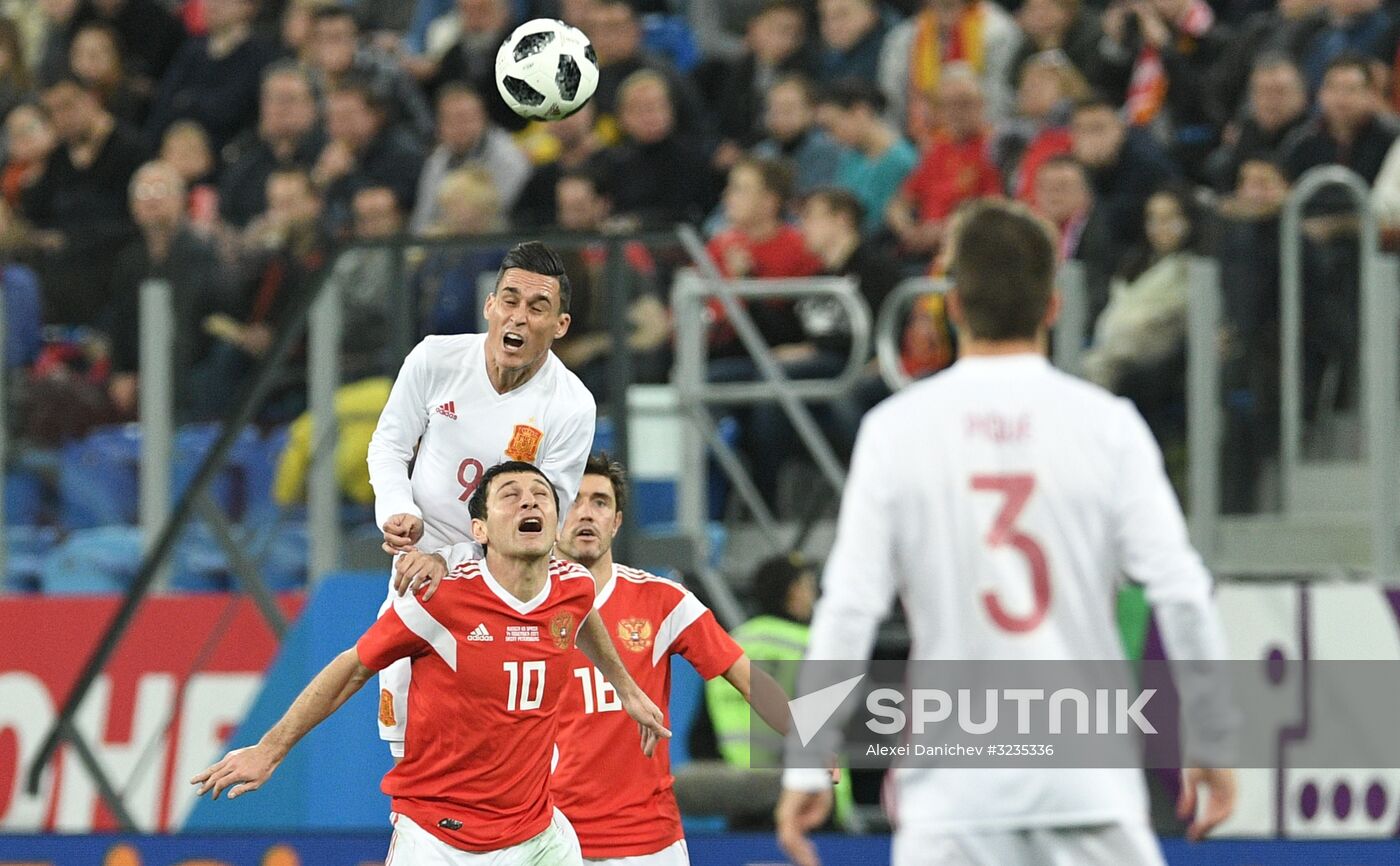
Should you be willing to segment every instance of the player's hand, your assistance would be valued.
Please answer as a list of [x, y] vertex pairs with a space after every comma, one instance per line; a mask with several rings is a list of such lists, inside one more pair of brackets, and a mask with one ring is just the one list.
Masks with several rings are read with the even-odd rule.
[[[1183, 782], [1177, 809], [1178, 818], [1192, 821], [1186, 833], [1191, 841], [1199, 841], [1229, 817], [1233, 812], [1236, 796], [1236, 776], [1232, 769], [1210, 769], [1190, 768], [1183, 771]], [[1198, 814], [1197, 794], [1200, 787], [1204, 787], [1206, 792], [1205, 800]]]
[[392, 555], [412, 550], [423, 534], [423, 522], [421, 518], [411, 514], [401, 513], [391, 516], [382, 528], [384, 540], [382, 547], [388, 553]]
[[198, 786], [196, 796], [201, 796], [212, 789], [213, 799], [217, 800], [221, 792], [228, 790], [228, 799], [232, 800], [242, 795], [258, 789], [270, 776], [280, 762], [269, 747], [259, 744], [229, 752], [223, 759], [191, 778], [191, 784]]
[[640, 688], [634, 688], [625, 695], [619, 695], [624, 711], [639, 724], [643, 754], [648, 757], [652, 756], [658, 741], [671, 738], [671, 732], [664, 726], [664, 716], [661, 711]]
[[775, 813], [778, 843], [794, 866], [820, 866], [820, 859], [808, 834], [824, 824], [830, 816], [833, 805], [833, 795], [830, 789], [814, 791], [798, 791], [783, 789]]
[[400, 555], [395, 562], [394, 588], [400, 597], [409, 591], [417, 594], [426, 588], [422, 596], [424, 602], [430, 600], [447, 574], [447, 563], [440, 555], [433, 553], [426, 553], [414, 550]]

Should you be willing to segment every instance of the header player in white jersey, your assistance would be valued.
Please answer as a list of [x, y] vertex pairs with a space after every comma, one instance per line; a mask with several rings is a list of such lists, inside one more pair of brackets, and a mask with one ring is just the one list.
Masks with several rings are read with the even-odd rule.
[[[789, 722], [785, 698], [778, 683], [756, 666], [697, 598], [680, 584], [614, 562], [611, 544], [622, 523], [626, 502], [625, 470], [604, 455], [594, 455], [587, 464], [578, 496], [564, 523], [558, 546], [560, 554], [589, 568], [598, 588], [595, 608], [632, 679], [666, 714], [670, 689], [671, 657], [685, 657], [706, 680], [723, 675], [775, 729], [785, 733]], [[668, 746], [663, 740], [651, 756], [627, 745], [638, 730], [624, 711], [608, 679], [581, 653], [575, 652], [572, 679], [563, 698], [558, 736], [558, 762], [551, 781], [554, 801], [574, 826], [585, 862], [597, 866], [687, 866], [689, 860], [670, 770]]]
[[[540, 242], [526, 242], [513, 247], [503, 260], [495, 289], [485, 302], [486, 333], [427, 337], [406, 357], [369, 445], [368, 464], [376, 499], [376, 520], [384, 534], [385, 551], [396, 554], [419, 548], [433, 552], [458, 544], [472, 545], [468, 502], [487, 468], [509, 459], [532, 463], [542, 469], [566, 503], [573, 501], [593, 440], [597, 409], [589, 391], [550, 350], [554, 340], [568, 332], [571, 288], [560, 257]], [[410, 666], [400, 661], [380, 672], [379, 731], [397, 757], [402, 757]], [[399, 591], [408, 584], [400, 577]]]
[[[838, 532], [812, 625], [807, 659], [865, 659], [896, 594], [902, 599], [912, 636], [911, 659], [1024, 660], [1122, 660], [1113, 615], [1115, 595], [1123, 576], [1144, 586], [1172, 659], [1225, 659], [1225, 640], [1211, 597], [1211, 578], [1188, 540], [1183, 518], [1148, 428], [1130, 403], [1051, 367], [1045, 359], [1046, 335], [1059, 309], [1053, 290], [1055, 254], [1048, 231], [1022, 207], [983, 201], [962, 212], [954, 225], [949, 311], [961, 334], [960, 358], [951, 368], [905, 390], [872, 410], [861, 426], [841, 507]], [[893, 770], [894, 864], [1018, 864], [1132, 866], [1164, 863], [1150, 824], [1141, 769], [903, 768]], [[806, 833], [826, 819], [831, 800], [822, 771], [789, 768], [778, 810], [779, 841], [798, 866], [818, 862]], [[1188, 769], [1178, 810], [1197, 839], [1228, 817], [1233, 808], [1234, 776], [1229, 769]], [[1198, 814], [1197, 789], [1207, 792]]]

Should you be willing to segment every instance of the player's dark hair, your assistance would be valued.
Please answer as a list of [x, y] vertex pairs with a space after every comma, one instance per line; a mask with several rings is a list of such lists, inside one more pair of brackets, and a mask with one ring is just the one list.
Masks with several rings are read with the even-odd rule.
[[804, 202], [820, 201], [835, 214], [845, 217], [854, 231], [859, 233], [864, 221], [865, 209], [863, 205], [855, 195], [847, 189], [836, 187], [820, 187], [808, 193]]
[[571, 286], [563, 261], [557, 253], [540, 241], [527, 241], [515, 245], [508, 251], [499, 268], [496, 284], [498, 290], [506, 271], [513, 268], [558, 279], [560, 287], [559, 299], [560, 303], [559, 313], [563, 314], [570, 312]]
[[472, 519], [487, 520], [487, 502], [491, 486], [496, 478], [502, 475], [524, 473], [536, 475], [545, 481], [552, 493], [556, 506], [556, 517], [560, 514], [559, 492], [547, 475], [535, 465], [524, 461], [506, 461], [489, 467], [482, 475], [468, 502], [468, 512]]
[[824, 105], [833, 105], [843, 110], [849, 111], [859, 106], [864, 106], [874, 114], [881, 115], [887, 107], [887, 100], [883, 93], [873, 84], [863, 79], [852, 77], [847, 77], [837, 81], [824, 91], [818, 102]]
[[596, 475], [606, 477], [612, 486], [615, 503], [615, 509], [619, 514], [625, 511], [628, 495], [626, 471], [620, 463], [612, 459], [607, 452], [598, 452], [591, 455], [585, 464], [584, 475]]
[[1021, 204], [983, 199], [961, 209], [955, 217], [950, 272], [967, 327], [977, 339], [997, 341], [1031, 339], [1038, 334], [1052, 295], [1057, 252], [1046, 225]]
[[790, 619], [787, 606], [791, 586], [806, 574], [812, 571], [812, 567], [797, 552], [772, 557], [760, 563], [754, 572], [750, 582], [749, 593], [756, 604], [759, 614]]

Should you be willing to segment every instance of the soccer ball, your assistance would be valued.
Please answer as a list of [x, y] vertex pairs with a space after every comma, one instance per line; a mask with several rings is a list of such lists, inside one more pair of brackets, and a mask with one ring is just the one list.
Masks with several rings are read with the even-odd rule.
[[558, 20], [541, 18], [521, 24], [501, 46], [497, 54], [495, 72], [499, 92], [507, 105], [521, 117], [542, 120], [558, 120], [577, 112], [595, 93], [599, 75], [595, 52], [587, 37], [578, 29]]

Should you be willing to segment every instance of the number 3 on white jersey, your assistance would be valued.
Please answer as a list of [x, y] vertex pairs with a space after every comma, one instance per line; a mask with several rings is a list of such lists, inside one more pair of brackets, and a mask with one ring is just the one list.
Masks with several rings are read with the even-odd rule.
[[986, 590], [982, 596], [982, 601], [992, 621], [1003, 630], [1016, 633], [1030, 632], [1045, 619], [1051, 600], [1051, 580], [1047, 560], [1038, 541], [1016, 528], [1015, 524], [1034, 489], [1035, 479], [1031, 474], [1003, 474], [999, 475], [975, 475], [970, 479], [973, 491], [1001, 493], [1005, 499], [985, 540], [989, 547], [1010, 546], [1022, 555], [1029, 569], [1032, 587], [1033, 609], [1021, 617], [1006, 612], [995, 590]]
[[527, 711], [539, 709], [542, 703], [546, 665], [541, 661], [503, 662], [503, 668], [510, 676], [507, 705], [507, 711]]

